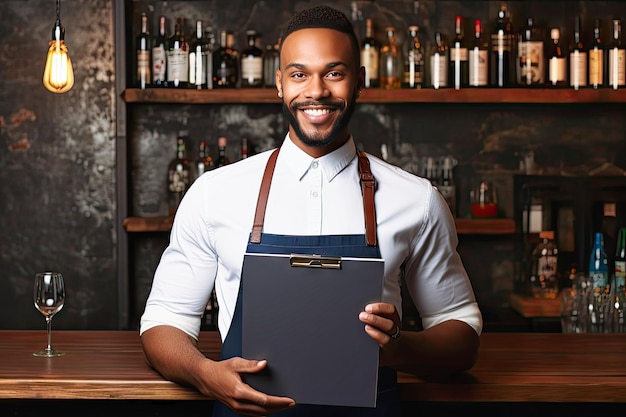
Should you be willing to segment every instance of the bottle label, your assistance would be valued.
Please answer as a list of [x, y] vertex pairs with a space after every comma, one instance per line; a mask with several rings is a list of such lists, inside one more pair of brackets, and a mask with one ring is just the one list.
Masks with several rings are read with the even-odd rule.
[[557, 256], [545, 255], [547, 256], [542, 256], [538, 258], [537, 263], [537, 267], [538, 275], [543, 278], [547, 281], [552, 280], [556, 276], [557, 268]]
[[549, 82], [554, 85], [561, 83], [566, 81], [566, 59], [564, 58], [552, 57], [549, 62]]
[[492, 47], [492, 51], [501, 54], [507, 52], [511, 50], [513, 35], [505, 34], [503, 31], [499, 31], [499, 32], [491, 35]]
[[241, 72], [243, 80], [262, 80], [263, 76], [263, 61], [262, 57], [249, 55], [241, 60]]
[[430, 68], [432, 76], [431, 85], [435, 88], [447, 87], [447, 79], [448, 63], [445, 55], [442, 55], [436, 52], [430, 59], [431, 63]]
[[579, 51], [574, 51], [570, 53], [570, 85], [576, 88], [587, 85], [587, 53]]
[[603, 85], [603, 49], [591, 49], [589, 52], [589, 85]]
[[467, 61], [468, 59], [468, 50], [467, 48], [463, 48], [459, 46], [455, 46], [451, 48], [450, 49], [450, 58], [453, 62], [457, 60], [460, 61]]
[[420, 50], [412, 50], [408, 52], [404, 68], [403, 83], [405, 87], [412, 88], [417, 88], [422, 86], [424, 82], [424, 57]]
[[196, 86], [201, 86], [206, 84], [206, 75], [205, 58], [204, 54], [200, 51], [196, 50], [189, 53], [189, 83]]
[[594, 289], [594, 293], [598, 293], [605, 290], [605, 288], [609, 285], [608, 278], [608, 273], [601, 271], [592, 271], [590, 275], [591, 280], [592, 284], [592, 288]]
[[168, 53], [168, 57], [167, 61], [168, 69], [167, 71], [168, 81], [177, 82], [188, 82], [188, 55], [184, 49], [180, 48], [171, 49]]
[[152, 73], [154, 82], [161, 81], [161, 82], [165, 81], [166, 67], [166, 53], [165, 49], [162, 45], [152, 49]]
[[626, 50], [622, 49], [614, 48], [609, 51], [609, 82], [612, 87], [622, 86], [626, 85]]
[[137, 75], [139, 83], [143, 86], [151, 81], [150, 71], [151, 67], [150, 58], [150, 51], [146, 50], [137, 50]]
[[518, 61], [517, 78], [518, 84], [524, 85], [537, 84], [543, 84], [545, 80], [544, 78], [545, 70], [543, 45], [543, 42], [537, 41], [526, 41], [518, 43]]
[[474, 86], [486, 86], [488, 83], [488, 50], [481, 50], [477, 48], [474, 48], [469, 51], [469, 85]]
[[374, 80], [378, 80], [378, 72], [379, 54], [377, 48], [366, 45], [361, 52], [361, 63], [365, 68], [366, 79], [365, 87], [371, 87]]

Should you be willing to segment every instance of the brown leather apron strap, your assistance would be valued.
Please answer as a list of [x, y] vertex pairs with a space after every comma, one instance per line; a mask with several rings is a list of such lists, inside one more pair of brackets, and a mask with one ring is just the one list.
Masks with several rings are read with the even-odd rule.
[[[377, 246], [376, 229], [376, 218], [374, 198], [376, 183], [370, 169], [369, 161], [365, 153], [361, 151], [357, 151], [360, 176], [360, 181], [363, 198], [366, 242], [368, 246]], [[276, 162], [280, 148], [276, 148], [270, 156], [266, 166], [260, 188], [250, 242], [251, 243], [260, 243], [269, 191]]]
[[270, 156], [266, 166], [259, 193], [255, 215], [250, 243], [261, 243], [261, 235], [263, 227], [266, 208], [271, 182], [277, 158], [280, 148], [276, 148]]
[[375, 209], [374, 196], [376, 185], [375, 179], [371, 172], [369, 161], [365, 153], [361, 150], [357, 151], [360, 176], [360, 181], [363, 198], [365, 225], [365, 229], [366, 241], [368, 246], [377, 246], [376, 227], [376, 214]]

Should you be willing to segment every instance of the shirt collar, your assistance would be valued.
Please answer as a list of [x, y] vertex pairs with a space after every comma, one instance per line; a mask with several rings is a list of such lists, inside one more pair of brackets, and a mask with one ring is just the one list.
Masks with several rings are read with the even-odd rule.
[[339, 148], [330, 153], [318, 158], [313, 158], [295, 145], [287, 133], [286, 137], [281, 147], [280, 154], [281, 158], [297, 176], [301, 180], [304, 178], [314, 162], [317, 162], [321, 168], [325, 178], [330, 182], [337, 175], [346, 167], [347, 167], [354, 158], [356, 154], [356, 148], [352, 135], [349, 140]]

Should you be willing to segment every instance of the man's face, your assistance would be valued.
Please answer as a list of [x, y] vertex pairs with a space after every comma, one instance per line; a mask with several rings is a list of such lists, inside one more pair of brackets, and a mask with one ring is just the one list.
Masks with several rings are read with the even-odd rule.
[[356, 98], [362, 82], [361, 71], [356, 66], [349, 36], [336, 30], [314, 28], [316, 29], [304, 29], [291, 33], [283, 42], [280, 59], [281, 65], [277, 78], [277, 87], [282, 96], [284, 112], [289, 122], [290, 135], [296, 144], [312, 156], [321, 156], [341, 146], [349, 137], [348, 123], [354, 110]]

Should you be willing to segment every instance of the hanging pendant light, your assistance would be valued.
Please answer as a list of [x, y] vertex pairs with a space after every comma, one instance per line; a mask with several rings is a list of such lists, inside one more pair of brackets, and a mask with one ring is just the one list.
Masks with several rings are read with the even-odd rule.
[[64, 40], [65, 31], [61, 24], [60, 17], [60, 0], [56, 0], [56, 21], [52, 33], [52, 39], [49, 43], [50, 46], [48, 52], [43, 77], [43, 85], [50, 91], [54, 93], [63, 93], [68, 91], [74, 86], [74, 74], [67, 46]]

